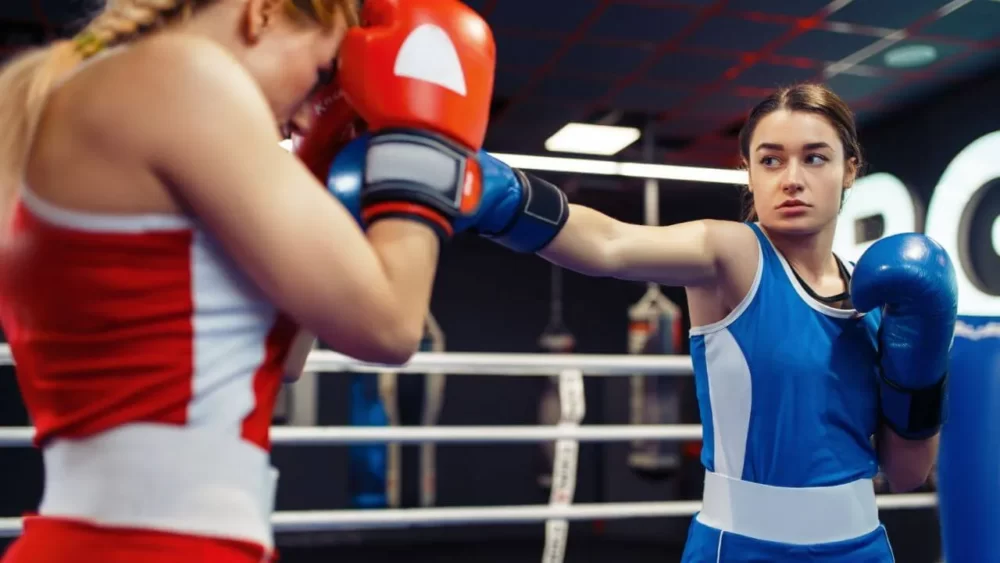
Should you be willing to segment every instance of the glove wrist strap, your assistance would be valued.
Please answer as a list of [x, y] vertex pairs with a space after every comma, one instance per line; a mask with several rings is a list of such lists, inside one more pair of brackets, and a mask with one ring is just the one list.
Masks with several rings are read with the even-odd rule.
[[519, 169], [514, 169], [523, 190], [520, 208], [506, 226], [498, 232], [483, 235], [516, 252], [534, 253], [544, 249], [562, 229], [569, 217], [569, 206], [566, 194], [553, 184], [535, 176], [527, 174]]
[[948, 375], [944, 374], [936, 383], [926, 387], [914, 389], [903, 387], [884, 376], [880, 377], [880, 396], [881, 418], [896, 434], [905, 439], [917, 440], [929, 438], [938, 432], [947, 417], [945, 406]]
[[412, 219], [425, 223], [435, 230], [444, 241], [453, 235], [452, 221], [463, 212], [463, 198], [472, 153], [443, 139], [421, 131], [397, 130], [386, 130], [373, 135], [370, 139], [364, 166], [364, 187], [361, 195], [362, 217], [368, 223], [391, 217]]

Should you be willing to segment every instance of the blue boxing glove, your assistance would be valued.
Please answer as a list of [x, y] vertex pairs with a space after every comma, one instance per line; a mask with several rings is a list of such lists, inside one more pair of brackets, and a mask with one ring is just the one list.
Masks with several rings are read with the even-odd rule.
[[[480, 166], [481, 198], [477, 211], [457, 218], [454, 224], [454, 233], [470, 230], [517, 252], [536, 252], [542, 249], [557, 235], [568, 219], [569, 207], [565, 194], [552, 184], [513, 168], [481, 150], [477, 159]], [[351, 142], [338, 153], [331, 166], [327, 182], [328, 190], [341, 202], [360, 224], [364, 225], [361, 216], [365, 161], [371, 135], [364, 133]]]
[[533, 253], [542, 249], [552, 241], [568, 220], [569, 207], [566, 195], [553, 184], [513, 168], [484, 151], [479, 151], [478, 158], [481, 170], [482, 195], [479, 210], [473, 215], [456, 223], [456, 230], [467, 229], [517, 252]]
[[335, 157], [330, 167], [327, 178], [327, 190], [339, 200], [352, 215], [359, 225], [363, 225], [361, 217], [361, 194], [364, 182], [364, 165], [369, 143], [369, 134], [365, 133], [348, 143]]
[[[333, 159], [327, 177], [327, 190], [341, 202], [363, 229], [367, 228], [371, 221], [366, 219], [364, 211], [366, 207], [382, 203], [381, 198], [372, 198], [372, 194], [382, 188], [379, 182], [366, 182], [366, 174], [370, 174], [368, 158], [374, 144], [377, 145], [379, 141], [373, 141], [373, 136], [367, 132], [359, 135], [341, 149]], [[411, 162], [403, 160], [391, 169], [394, 174], [389, 181], [381, 182], [401, 190], [412, 186], [411, 192], [432, 189], [420, 180], [405, 179], [404, 172], [412, 172], [414, 178], [419, 178], [421, 172], [426, 173], [430, 168], [415, 169]], [[457, 233], [472, 226], [478, 214], [479, 208], [471, 212], [457, 215], [453, 233]], [[420, 140], [420, 133], [412, 133], [409, 138], [415, 140]], [[408, 218], [419, 218], [404, 214]], [[386, 163], [383, 161], [379, 163], [384, 167]], [[429, 225], [437, 231], [436, 225]]]
[[882, 321], [879, 329], [880, 381], [880, 405], [883, 419], [894, 432], [906, 439], [925, 439], [937, 433], [944, 419], [944, 398], [950, 353], [957, 317], [957, 286], [954, 268], [945, 250], [929, 237], [914, 232], [887, 237], [876, 242], [862, 255], [855, 268], [851, 282], [851, 295], [857, 311], [866, 312], [882, 307]]

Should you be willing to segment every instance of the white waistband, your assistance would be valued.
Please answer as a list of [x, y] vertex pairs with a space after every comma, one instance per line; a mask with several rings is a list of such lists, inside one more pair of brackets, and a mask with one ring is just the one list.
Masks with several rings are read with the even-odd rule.
[[733, 479], [713, 472], [706, 472], [703, 505], [697, 520], [704, 524], [728, 532], [763, 540], [800, 545], [816, 544], [851, 539], [870, 533], [879, 526], [877, 507], [873, 483], [869, 478], [835, 486], [795, 488], [777, 487]]
[[278, 471], [270, 467], [267, 452], [235, 436], [230, 436], [213, 429], [144, 424], [133, 424], [80, 440], [57, 440], [44, 449], [45, 490], [39, 511], [40, 515], [79, 519], [98, 525], [127, 527], [247, 541], [272, 549], [273, 539], [270, 521]]

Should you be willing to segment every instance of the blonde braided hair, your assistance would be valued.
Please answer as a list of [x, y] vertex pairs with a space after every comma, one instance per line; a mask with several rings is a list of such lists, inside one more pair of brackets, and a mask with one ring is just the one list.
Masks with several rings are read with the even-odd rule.
[[[85, 60], [106, 48], [128, 39], [145, 30], [155, 28], [166, 21], [165, 14], [176, 15], [185, 20], [193, 11], [195, 5], [205, 0], [112, 0], [108, 7], [73, 39], [77, 50]], [[326, 26], [334, 25], [336, 13], [343, 16], [345, 23], [350, 26], [358, 25], [357, 0], [269, 0], [271, 4], [283, 3], [294, 14], [307, 16]]]
[[183, 8], [185, 17], [190, 14], [193, 3], [189, 0], [112, 0], [104, 11], [87, 25], [73, 40], [76, 51], [85, 59], [132, 36], [161, 22], [165, 14]]

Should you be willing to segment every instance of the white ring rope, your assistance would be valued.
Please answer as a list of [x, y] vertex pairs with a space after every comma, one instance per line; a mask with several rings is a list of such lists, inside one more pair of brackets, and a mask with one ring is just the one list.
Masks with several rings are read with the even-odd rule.
[[[272, 445], [309, 446], [369, 443], [388, 443], [417, 444], [426, 442], [449, 443], [524, 443], [554, 441], [563, 439], [584, 442], [606, 442], [642, 439], [679, 440], [702, 440], [701, 425], [647, 425], [639, 426], [617, 425], [559, 426], [448, 426], [426, 427], [276, 427], [271, 428]], [[34, 429], [30, 427], [0, 427], [0, 447], [30, 447]]]
[[[381, 529], [483, 524], [516, 524], [544, 522], [551, 519], [574, 521], [631, 519], [636, 518], [691, 517], [701, 509], [701, 501], [669, 501], [661, 502], [578, 504], [566, 506], [533, 505], [523, 506], [434, 508], [308, 511], [279, 511], [271, 515], [275, 533], [308, 532], [325, 532], [343, 530]], [[929, 493], [877, 495], [877, 504], [881, 510], [931, 508], [937, 505], [936, 495]], [[22, 518], [0, 518], [0, 537], [15, 537], [21, 533]]]
[[[323, 350], [313, 350], [308, 356], [304, 371], [311, 372], [340, 372], [381, 373], [387, 371], [399, 373], [444, 373], [450, 375], [541, 376], [555, 376], [565, 369], [578, 369], [588, 376], [629, 376], [638, 374], [669, 376], [692, 376], [692, 364], [690, 356], [672, 355], [548, 354], [470, 353], [417, 352], [406, 365], [400, 366], [364, 363], [335, 352]], [[9, 345], [0, 345], [0, 365], [14, 365]]]
[[[276, 533], [480, 524], [501, 524], [664, 517], [690, 517], [701, 509], [701, 501], [576, 504], [553, 502], [549, 505], [533, 506], [306, 511], [278, 511], [271, 516]], [[690, 356], [665, 355], [497, 354], [473, 353], [417, 353], [406, 366], [391, 366], [361, 363], [351, 358], [330, 351], [312, 351], [304, 369], [315, 372], [342, 372], [379, 373], [389, 370], [399, 373], [443, 372], [452, 375], [550, 376], [569, 370], [584, 375], [620, 376], [651, 375], [690, 376], [692, 369]], [[599, 425], [579, 426], [571, 423], [551, 426], [362, 427], [272, 427], [272, 443], [276, 445], [303, 446], [382, 442], [413, 443], [512, 443], [558, 441], [595, 442], [641, 440], [702, 440], [701, 425]], [[936, 507], [938, 498], [932, 493], [877, 495], [877, 503], [880, 509], [915, 509]], [[0, 427], [0, 447], [30, 447], [34, 429], [30, 427]], [[0, 537], [17, 537], [21, 532], [23, 519], [19, 518], [0, 518]], [[0, 343], [0, 365], [14, 365], [9, 346]], [[553, 487], [557, 471], [553, 468]]]

